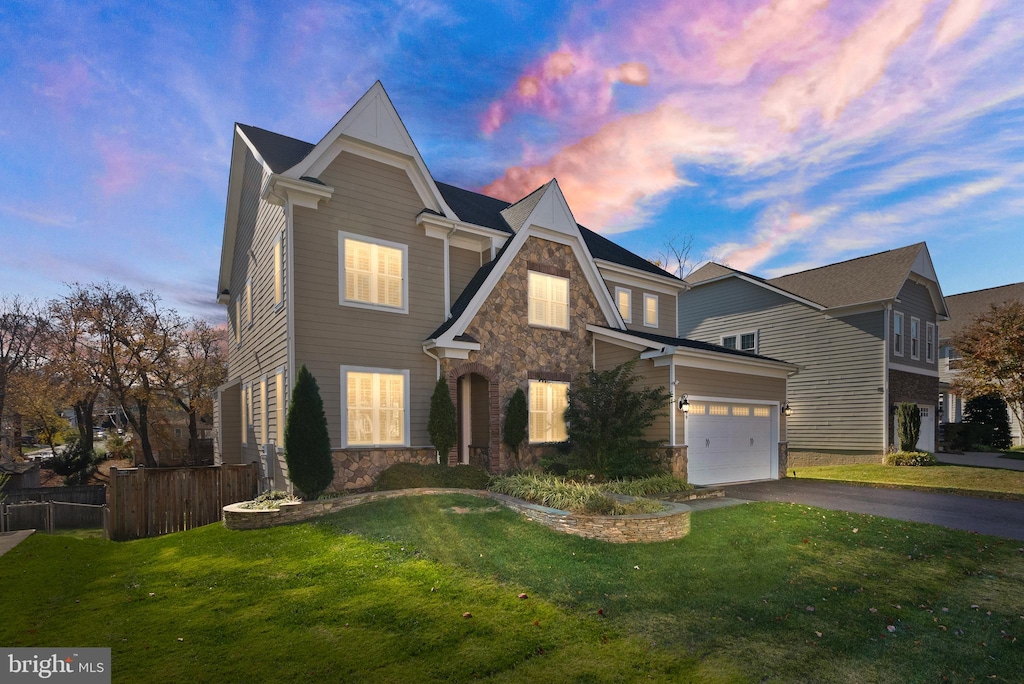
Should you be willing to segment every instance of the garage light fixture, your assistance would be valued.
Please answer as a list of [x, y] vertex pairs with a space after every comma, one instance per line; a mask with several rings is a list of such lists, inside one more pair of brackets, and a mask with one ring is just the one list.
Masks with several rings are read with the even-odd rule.
[[678, 409], [684, 413], [684, 417], [689, 412], [689, 408], [688, 395], [684, 394], [682, 398], [678, 401]]
[[792, 414], [792, 409], [788, 401], [783, 405], [782, 410], [783, 414], [787, 417], [790, 417]]

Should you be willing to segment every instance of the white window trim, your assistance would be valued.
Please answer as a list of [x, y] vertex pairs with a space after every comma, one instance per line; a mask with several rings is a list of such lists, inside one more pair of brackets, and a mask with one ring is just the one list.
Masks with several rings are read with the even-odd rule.
[[[527, 322], [530, 327], [566, 331], [570, 328], [571, 309], [570, 305], [569, 278], [549, 274], [538, 271], [528, 271], [527, 288]], [[566, 301], [565, 305], [566, 315], [566, 325], [563, 327], [542, 323], [537, 323], [530, 321], [529, 292], [529, 276], [533, 274], [552, 279], [563, 281], [566, 283]]]
[[[275, 299], [275, 311], [283, 309], [285, 301], [285, 279], [284, 266], [285, 262], [284, 253], [284, 234], [279, 232], [272, 246], [273, 262], [273, 283]], [[280, 282], [280, 287], [278, 292], [278, 282]]]
[[252, 278], [250, 277], [246, 282], [245, 292], [246, 304], [246, 314], [247, 318], [246, 323], [246, 328], [251, 328], [254, 324], [253, 299], [252, 288]]
[[[409, 447], [411, 443], [410, 427], [411, 423], [410, 416], [411, 412], [410, 401], [410, 371], [406, 369], [395, 369], [342, 365], [341, 371], [341, 441], [343, 448], [360, 449], [375, 449], [385, 447]], [[347, 377], [348, 372], [372, 373], [404, 376], [403, 389], [403, 443], [388, 443], [369, 445], [349, 445], [348, 438], [348, 411], [347, 400], [348, 396]]]
[[926, 355], [926, 361], [932, 364], [935, 360], [936, 343], [935, 339], [935, 325], [927, 321], [926, 326], [925, 351]]
[[258, 443], [265, 444], [269, 441], [269, 403], [268, 399], [269, 395], [268, 379], [268, 375], [262, 375], [260, 382], [260, 402], [261, 400], [260, 414], [261, 422]]
[[241, 304], [241, 296], [235, 296], [234, 302], [235, 343], [237, 347], [241, 345], [242, 337], [242, 327]]
[[284, 366], [278, 368], [275, 374], [275, 409], [276, 425], [274, 439], [276, 445], [283, 445], [284, 441], [284, 430], [287, 417], [287, 407], [288, 393]]
[[[905, 318], [902, 312], [893, 311], [893, 352], [894, 356], [903, 357], [906, 338], [906, 331]], [[896, 323], [897, 319], [900, 323], [899, 328], [899, 333], [897, 333], [897, 328]]]
[[[729, 338], [736, 338], [736, 346], [732, 349], [736, 351], [744, 351], [755, 354], [759, 353], [759, 330], [749, 330], [723, 335], [720, 338], [720, 346], [725, 347], [725, 340]], [[754, 339], [754, 347], [752, 351], [742, 349], [741, 345], [743, 335], [753, 335]]]
[[[659, 298], [657, 294], [643, 293], [643, 324], [645, 327], [658, 328], [660, 315], [659, 310]], [[652, 323], [648, 322], [647, 313], [648, 311], [647, 304], [649, 300], [654, 300], [654, 322]]]
[[[910, 335], [909, 338], [911, 343], [910, 346], [910, 358], [913, 360], [919, 360], [921, 355], [921, 341], [920, 337], [921, 331], [920, 319], [916, 317], [911, 317]], [[917, 351], [914, 350], [914, 342], [917, 341]], [[914, 334], [915, 322], [917, 331], [916, 338]]]
[[[409, 308], [409, 270], [408, 245], [384, 240], [364, 235], [338, 231], [339, 267], [339, 305], [385, 312], [408, 314]], [[402, 307], [396, 307], [373, 303], [347, 300], [346, 295], [345, 256], [345, 239], [396, 249], [402, 252]]]
[[246, 383], [241, 385], [242, 391], [242, 426], [243, 430], [242, 441], [242, 445], [247, 446], [249, 443], [248, 438], [250, 429], [252, 428], [251, 417], [252, 419], [252, 410], [251, 383]]
[[[614, 289], [616, 308], [619, 309], [619, 313], [625, 323], [632, 323], [632, 295], [630, 289], [616, 286]], [[626, 294], [629, 304], [629, 315], [627, 316], [623, 315], [619, 303], [619, 296], [620, 292]]]
[[[535, 386], [540, 385], [544, 386], [559, 385], [565, 385], [567, 393], [570, 387], [570, 383], [563, 381], [556, 381], [536, 380], [532, 379], [528, 381], [528, 392], [532, 392]], [[568, 440], [568, 434], [566, 434], [566, 440], [555, 442], [548, 440], [535, 440], [529, 432], [529, 419], [527, 428], [528, 434], [527, 438], [529, 444], [554, 444], [563, 443]], [[530, 398], [528, 393], [527, 402], [528, 408], [528, 419], [529, 417], [529, 408]], [[566, 425], [566, 433], [568, 433], [568, 425]]]

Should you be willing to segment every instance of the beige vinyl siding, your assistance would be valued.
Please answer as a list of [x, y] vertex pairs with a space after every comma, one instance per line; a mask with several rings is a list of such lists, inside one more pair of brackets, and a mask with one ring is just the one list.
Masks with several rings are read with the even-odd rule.
[[[926, 344], [927, 322], [936, 323], [936, 316], [933, 302], [927, 288], [917, 283], [908, 280], [901, 289], [898, 303], [894, 303], [891, 318], [895, 316], [895, 312], [903, 313], [904, 348], [902, 356], [890, 355], [890, 363], [928, 370], [937, 371], [938, 367], [936, 362], [937, 350], [929, 364], [926, 357]], [[919, 318], [919, 350], [918, 359], [913, 358], [911, 352], [911, 318]], [[890, 319], [890, 331], [892, 325]], [[890, 350], [892, 344], [890, 339]]]
[[[241, 329], [241, 343], [229, 342], [229, 361], [228, 378], [253, 386], [256, 431], [249, 431], [248, 443], [240, 449], [240, 461], [247, 462], [259, 459], [260, 422], [264, 413], [259, 405], [259, 383], [262, 377], [287, 364], [287, 307], [275, 304], [274, 246], [286, 227], [284, 208], [264, 201], [260, 196], [269, 176], [250, 151], [246, 158], [232, 270], [229, 288], [231, 297], [245, 297], [246, 284], [251, 281], [252, 312], [246, 316], [247, 302], [242, 301], [243, 318], [252, 320], [251, 326], [243, 322]], [[241, 424], [223, 434], [224, 441], [241, 439]], [[282, 277], [283, 292], [287, 293], [291, 276], [285, 267]], [[273, 422], [275, 394], [268, 392]], [[279, 467], [274, 470], [279, 476], [274, 486], [284, 486]], [[285, 248], [281, 255], [287, 264], [287, 256]]]
[[451, 247], [449, 258], [450, 280], [450, 292], [451, 302], [455, 302], [482, 264], [481, 252]]
[[759, 337], [759, 354], [797, 365], [800, 371], [789, 380], [789, 400], [794, 414], [787, 420], [790, 448], [801, 450], [847, 450], [877, 453], [883, 449], [884, 385], [883, 311], [879, 310], [842, 318], [831, 317], [793, 300], [755, 285], [733, 278], [697, 287], [679, 297], [680, 336], [718, 344], [722, 335], [757, 330]]
[[[676, 321], [677, 316], [676, 307], [676, 296], [668, 295], [639, 287], [634, 284], [626, 284], [607, 277], [604, 282], [617, 306], [617, 301], [615, 297], [615, 287], [629, 289], [631, 293], [631, 322], [626, 322], [627, 329], [673, 337], [677, 336]], [[658, 327], [656, 328], [644, 325], [644, 294], [658, 295]]]
[[217, 452], [215, 456], [215, 464], [223, 463], [234, 464], [241, 463], [241, 453], [240, 436], [242, 428], [242, 409], [239, 385], [235, 383], [221, 388], [218, 392], [218, 400], [215, 404], [214, 425], [218, 427], [219, 432], [215, 441]]
[[[601, 371], [608, 370], [637, 357], [641, 352], [629, 348], [602, 341], [595, 341], [595, 353], [596, 369]], [[663, 387], [669, 390], [669, 367], [655, 367], [652, 361], [648, 359], [638, 360], [634, 371], [644, 379], [634, 386], [638, 388]], [[648, 434], [648, 438], [658, 440], [667, 445], [670, 441], [670, 419], [667, 409], [664, 415], [657, 417]], [[677, 420], [677, 443], [682, 444], [681, 420]]]
[[[333, 447], [341, 448], [341, 365], [381, 369], [410, 371], [409, 443], [413, 448], [429, 445], [426, 429], [429, 400], [436, 378], [436, 363], [422, 351], [423, 340], [445, 319], [443, 277], [443, 240], [428, 238], [414, 220], [424, 205], [404, 170], [342, 152], [318, 179], [336, 189], [333, 198], [316, 209], [297, 208], [294, 221], [295, 263], [295, 352], [297, 365], [305, 364], [318, 380]], [[339, 304], [339, 231], [407, 245], [408, 259], [403, 277], [408, 279], [408, 313], [350, 307]]]

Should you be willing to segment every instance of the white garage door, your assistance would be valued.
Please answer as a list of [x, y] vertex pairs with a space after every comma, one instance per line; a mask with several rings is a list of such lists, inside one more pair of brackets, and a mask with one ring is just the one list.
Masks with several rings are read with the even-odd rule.
[[772, 477], [773, 446], [772, 441], [772, 410], [770, 406], [719, 402], [692, 402], [686, 419], [688, 478], [691, 483], [701, 485], [768, 479]]

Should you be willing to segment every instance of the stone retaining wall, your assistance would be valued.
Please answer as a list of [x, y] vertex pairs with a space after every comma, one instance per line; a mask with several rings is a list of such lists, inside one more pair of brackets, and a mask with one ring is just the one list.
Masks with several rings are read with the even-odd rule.
[[406, 496], [441, 494], [463, 494], [493, 500], [522, 514], [529, 519], [560, 532], [615, 543], [666, 541], [685, 537], [690, 532], [690, 508], [684, 504], [663, 501], [668, 509], [659, 513], [624, 516], [592, 516], [575, 514], [529, 503], [522, 500], [488, 491], [444, 488], [417, 488], [348, 495], [334, 499], [281, 505], [279, 510], [259, 510], [245, 509], [238, 503], [223, 508], [223, 523], [228, 529], [237, 530], [257, 529], [304, 521], [361, 504]]

